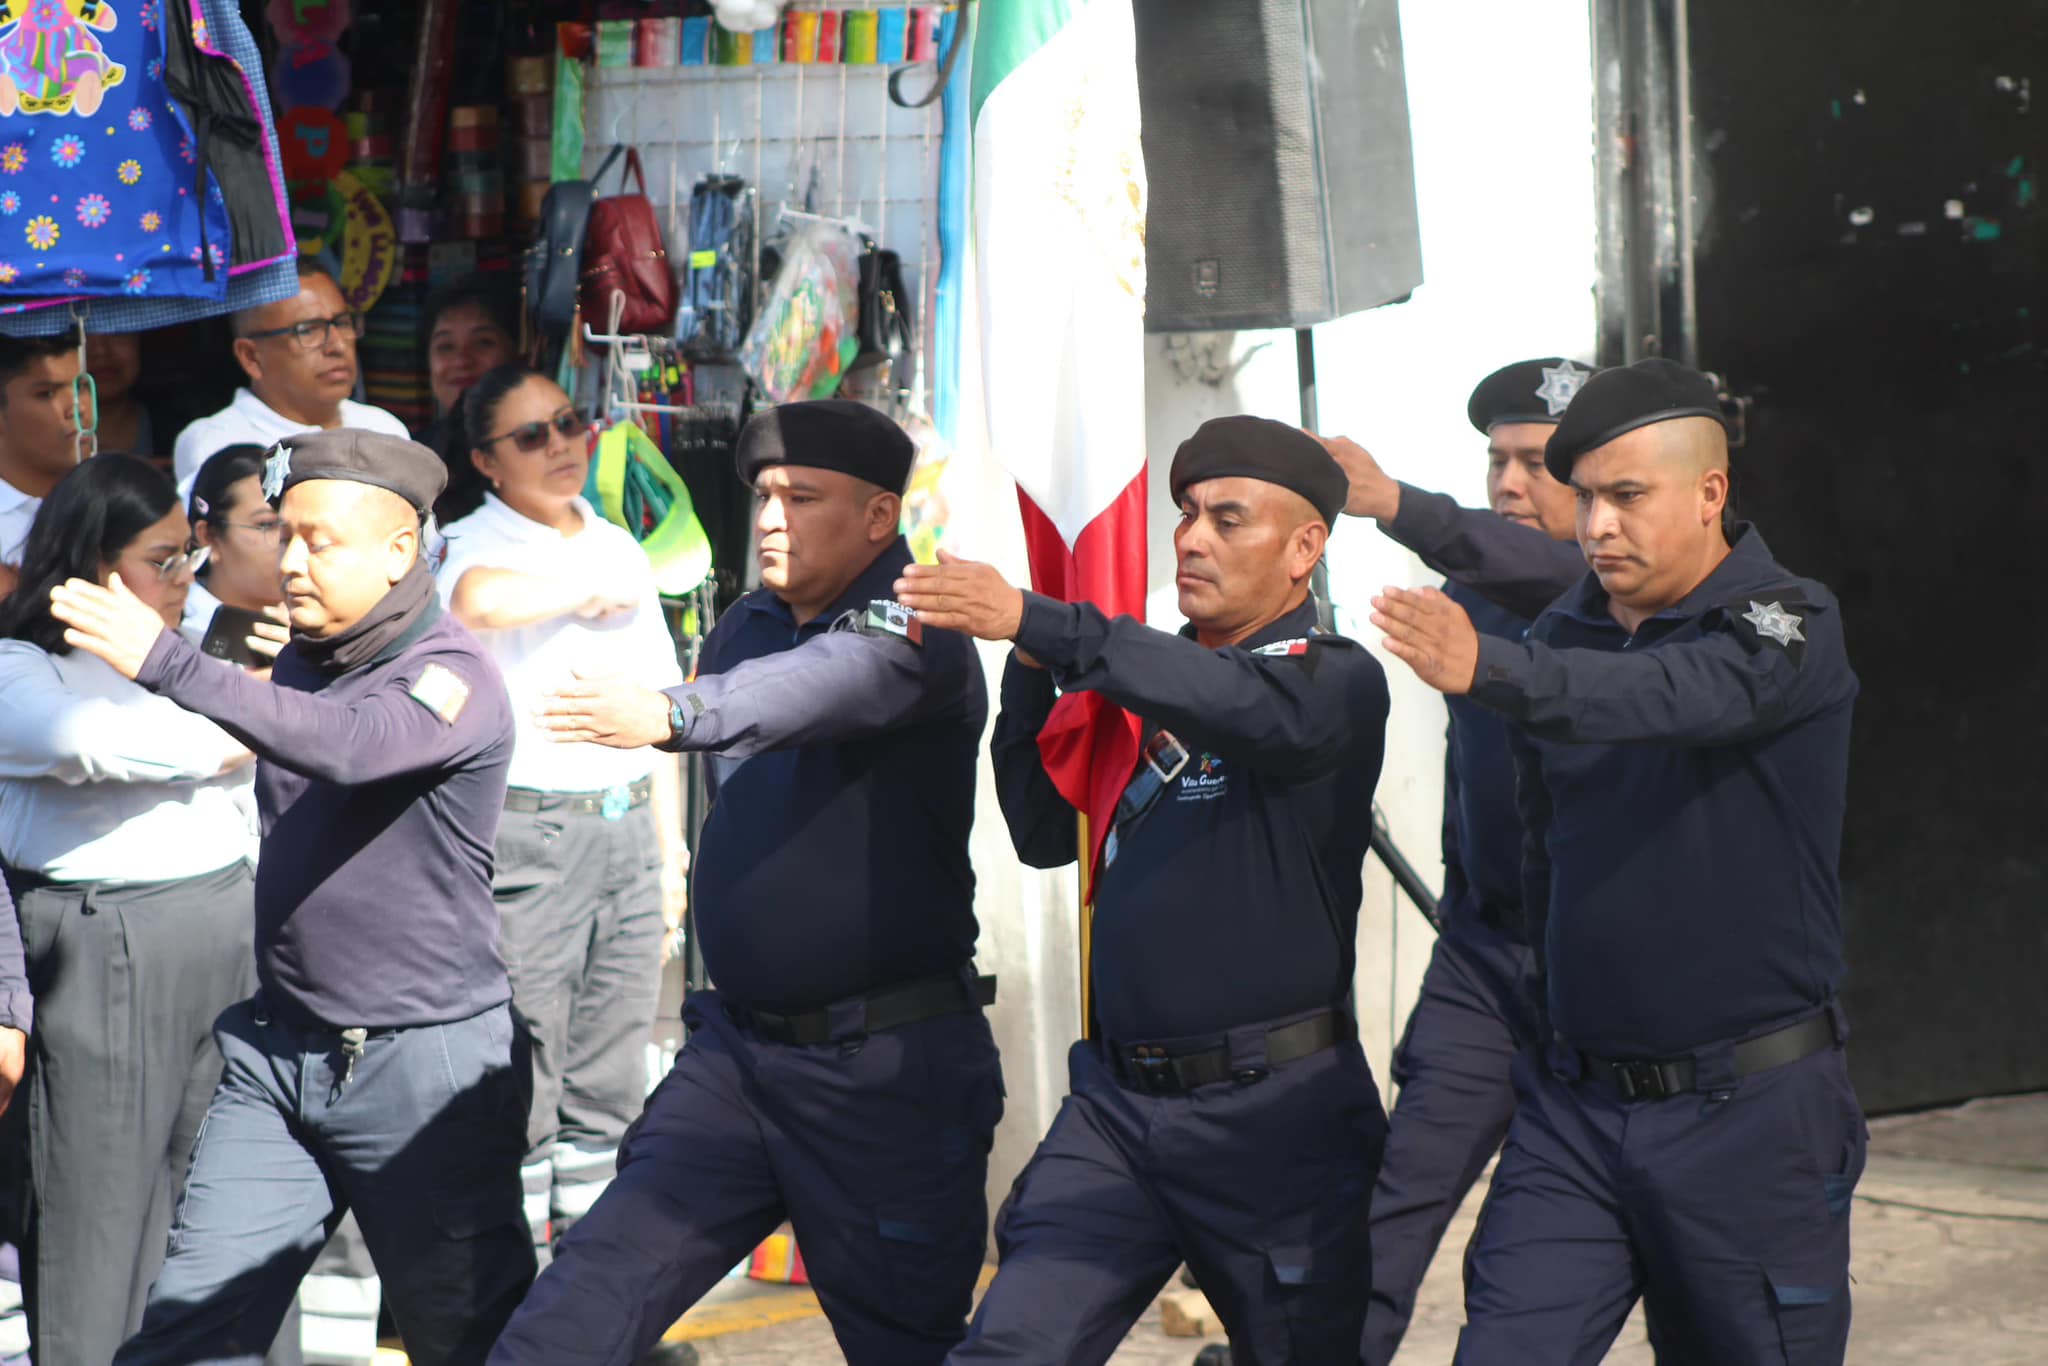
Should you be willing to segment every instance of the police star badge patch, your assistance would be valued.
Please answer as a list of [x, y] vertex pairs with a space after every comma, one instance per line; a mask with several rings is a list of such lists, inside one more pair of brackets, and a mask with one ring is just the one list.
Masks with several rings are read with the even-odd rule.
[[1796, 642], [1802, 642], [1806, 639], [1800, 629], [1801, 617], [1786, 611], [1778, 601], [1767, 604], [1749, 600], [1750, 611], [1742, 615], [1742, 619], [1752, 625], [1759, 635], [1787, 647]]
[[280, 445], [273, 448], [265, 461], [261, 489], [263, 496], [267, 501], [274, 502], [280, 497], [290, 473], [290, 450]]
[[457, 721], [471, 695], [471, 686], [453, 671], [438, 663], [429, 663], [409, 691], [409, 695], [451, 726]]
[[1544, 367], [1541, 371], [1543, 382], [1534, 392], [1535, 396], [1544, 401], [1549, 417], [1559, 417], [1564, 413], [1592, 372], [1565, 359], [1558, 367]]

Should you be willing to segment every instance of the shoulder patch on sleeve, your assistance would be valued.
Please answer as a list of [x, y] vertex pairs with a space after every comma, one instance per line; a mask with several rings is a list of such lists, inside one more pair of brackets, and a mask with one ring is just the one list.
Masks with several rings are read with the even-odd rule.
[[1787, 654], [1796, 666], [1802, 661], [1807, 638], [1804, 628], [1811, 611], [1811, 605], [1799, 597], [1774, 593], [1761, 593], [1741, 596], [1723, 606], [1737, 635], [1753, 650], [1775, 648]]
[[449, 668], [437, 662], [427, 665], [407, 694], [451, 726], [457, 721], [472, 693], [471, 685]]
[[1254, 649], [1250, 653], [1261, 656], [1278, 657], [1301, 656], [1308, 652], [1310, 642], [1307, 637], [1272, 642]]
[[887, 600], [875, 600], [870, 602], [864, 614], [857, 620], [855, 629], [867, 634], [885, 634], [897, 636], [920, 648], [923, 644], [923, 626], [916, 614], [899, 603]]

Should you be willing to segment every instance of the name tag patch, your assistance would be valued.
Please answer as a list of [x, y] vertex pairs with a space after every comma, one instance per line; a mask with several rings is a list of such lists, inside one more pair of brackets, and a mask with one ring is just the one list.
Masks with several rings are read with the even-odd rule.
[[1180, 773], [1177, 800], [1184, 803], [1216, 800], [1224, 796], [1228, 788], [1228, 777], [1224, 770], [1224, 761], [1214, 754], [1204, 753]]
[[471, 695], [472, 687], [453, 671], [438, 663], [430, 663], [409, 691], [410, 696], [451, 726], [456, 722]]

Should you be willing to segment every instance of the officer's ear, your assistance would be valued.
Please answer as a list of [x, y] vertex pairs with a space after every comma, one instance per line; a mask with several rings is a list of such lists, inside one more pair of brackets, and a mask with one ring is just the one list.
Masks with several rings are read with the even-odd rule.
[[880, 544], [893, 539], [900, 531], [902, 519], [902, 500], [901, 495], [880, 488], [868, 500], [865, 511], [865, 538], [872, 544]]
[[1699, 484], [1699, 513], [1701, 525], [1710, 526], [1721, 524], [1728, 501], [1730, 486], [1729, 474], [1725, 466], [1709, 467], [1701, 473]]
[[1289, 575], [1293, 581], [1306, 580], [1323, 557], [1329, 532], [1328, 526], [1319, 519], [1299, 524], [1292, 534], [1289, 544]]

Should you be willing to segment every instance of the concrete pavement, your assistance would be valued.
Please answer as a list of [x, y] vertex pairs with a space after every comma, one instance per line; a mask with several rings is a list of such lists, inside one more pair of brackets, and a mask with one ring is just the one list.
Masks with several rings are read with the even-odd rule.
[[[1911, 1366], [1968, 1362], [1972, 1366], [2040, 1366], [2048, 1361], [2048, 1094], [1979, 1101], [1952, 1109], [1873, 1121], [1871, 1156], [1854, 1211], [1855, 1324], [1848, 1357], [1853, 1366]], [[744, 1305], [752, 1327], [697, 1339], [703, 1366], [835, 1366], [844, 1361], [806, 1291], [756, 1287], [721, 1297], [726, 1305]], [[1478, 1208], [1478, 1191], [1457, 1217], [1429, 1274], [1398, 1366], [1449, 1362], [1462, 1319], [1460, 1257]], [[1155, 1307], [1132, 1329], [1113, 1366], [1188, 1366], [1202, 1341], [1165, 1337]], [[1653, 1361], [1638, 1316], [1625, 1329], [1607, 1360], [1615, 1366], [1648, 1366]], [[684, 1322], [693, 1334], [734, 1309], [709, 1306]]]

